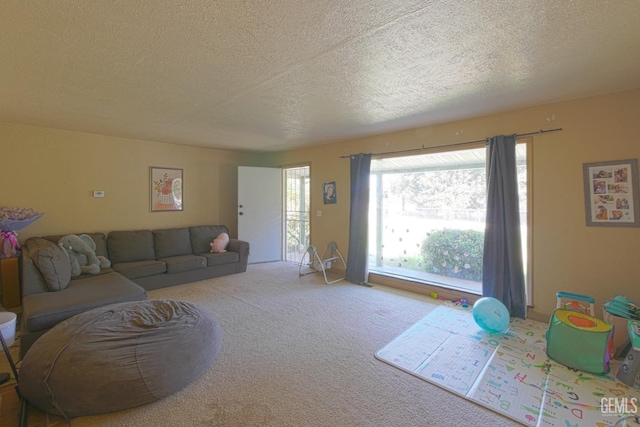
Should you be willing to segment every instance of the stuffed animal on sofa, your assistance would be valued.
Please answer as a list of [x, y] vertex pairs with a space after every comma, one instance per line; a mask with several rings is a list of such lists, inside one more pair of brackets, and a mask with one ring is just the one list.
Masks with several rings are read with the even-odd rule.
[[102, 268], [108, 268], [112, 265], [109, 260], [102, 256], [96, 256], [95, 251], [96, 245], [92, 238], [86, 234], [80, 235], [66, 235], [59, 240], [58, 244], [69, 257], [71, 265], [71, 276], [76, 277], [82, 274], [99, 274]]
[[229, 243], [229, 235], [226, 233], [220, 233], [212, 243], [210, 243], [211, 250], [209, 251], [212, 253], [221, 253], [226, 252], [226, 248]]

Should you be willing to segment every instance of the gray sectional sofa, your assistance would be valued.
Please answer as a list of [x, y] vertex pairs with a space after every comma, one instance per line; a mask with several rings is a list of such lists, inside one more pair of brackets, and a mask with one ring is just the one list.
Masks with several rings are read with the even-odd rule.
[[102, 233], [88, 233], [96, 244], [96, 255], [102, 255], [111, 261], [111, 268], [102, 270], [99, 275], [86, 275], [71, 279], [69, 261], [57, 244], [62, 235], [29, 238], [23, 243], [21, 270], [22, 310], [20, 347], [22, 357], [37, 338], [57, 324], [77, 314], [109, 304], [147, 299], [146, 291], [169, 286], [242, 272], [246, 272], [249, 253], [249, 242], [231, 239], [224, 253], [210, 253], [210, 243], [222, 232], [228, 233], [228, 229], [220, 224], [154, 230], [112, 231], [106, 236]]

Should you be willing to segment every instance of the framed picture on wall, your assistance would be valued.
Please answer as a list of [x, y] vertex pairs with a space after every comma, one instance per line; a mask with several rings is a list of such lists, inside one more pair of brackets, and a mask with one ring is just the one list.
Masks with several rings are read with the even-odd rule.
[[323, 183], [323, 198], [324, 204], [333, 204], [337, 202], [336, 183], [334, 182], [327, 182]]
[[183, 169], [156, 167], [150, 167], [150, 208], [151, 212], [168, 211], [183, 211]]
[[640, 226], [640, 198], [638, 194], [638, 178], [637, 159], [588, 163], [583, 164], [583, 174], [585, 197], [586, 222], [587, 226], [602, 226], [635, 227]]

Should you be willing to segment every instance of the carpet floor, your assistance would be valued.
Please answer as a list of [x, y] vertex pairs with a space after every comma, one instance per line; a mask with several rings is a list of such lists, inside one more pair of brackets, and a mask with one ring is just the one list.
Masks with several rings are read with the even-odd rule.
[[72, 427], [115, 426], [401, 426], [512, 426], [518, 424], [467, 400], [399, 370], [375, 358], [375, 352], [438, 306], [438, 302], [422, 296], [379, 286], [365, 287], [342, 282], [326, 285], [321, 275], [298, 276], [298, 266], [282, 262], [252, 265], [245, 273], [151, 291], [147, 297], [185, 300], [199, 304], [215, 314], [224, 333], [222, 350], [215, 363], [197, 380], [182, 390], [158, 402], [116, 413], [72, 419]]

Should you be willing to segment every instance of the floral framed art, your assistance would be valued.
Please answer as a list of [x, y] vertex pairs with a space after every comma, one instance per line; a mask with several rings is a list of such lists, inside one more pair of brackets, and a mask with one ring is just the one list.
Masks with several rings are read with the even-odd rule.
[[183, 211], [183, 169], [156, 167], [150, 167], [150, 208], [151, 212], [168, 211]]
[[602, 226], [635, 227], [640, 226], [640, 200], [638, 188], [638, 172], [637, 159], [629, 159], [625, 160], [588, 163], [583, 164], [583, 173], [585, 197], [586, 222], [587, 226]]

